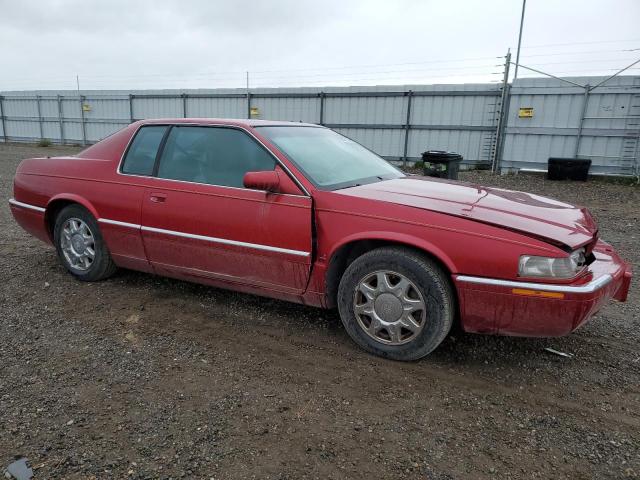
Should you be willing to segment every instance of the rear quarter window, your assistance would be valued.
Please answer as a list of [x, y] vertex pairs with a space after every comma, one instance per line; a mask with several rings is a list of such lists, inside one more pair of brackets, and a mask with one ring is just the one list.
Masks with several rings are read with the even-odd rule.
[[156, 157], [160, 144], [168, 126], [143, 126], [137, 132], [126, 154], [121, 168], [121, 172], [126, 174], [145, 175], [152, 175]]

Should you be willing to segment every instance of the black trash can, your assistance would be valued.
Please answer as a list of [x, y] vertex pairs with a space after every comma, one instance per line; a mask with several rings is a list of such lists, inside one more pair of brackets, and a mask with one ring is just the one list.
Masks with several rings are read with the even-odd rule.
[[434, 177], [452, 179], [457, 179], [458, 177], [459, 163], [464, 159], [461, 155], [451, 152], [430, 150], [422, 153], [422, 158], [424, 167], [424, 175]]
[[550, 180], [573, 180], [586, 181], [588, 178], [588, 174], [591, 163], [591, 159], [562, 158], [553, 157], [548, 158], [548, 169], [547, 178]]

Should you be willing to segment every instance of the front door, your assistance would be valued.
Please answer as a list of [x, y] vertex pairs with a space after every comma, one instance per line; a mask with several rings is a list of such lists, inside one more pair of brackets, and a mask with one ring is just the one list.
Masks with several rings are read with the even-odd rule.
[[274, 156], [243, 130], [230, 127], [200, 126], [173, 126], [167, 136], [159, 159], [155, 178], [151, 179], [143, 200], [142, 213], [142, 234], [147, 256], [157, 272], [209, 278], [291, 293], [301, 293], [305, 289], [311, 266], [311, 199], [305, 195], [271, 193], [243, 188], [242, 178], [247, 171], [273, 170], [277, 166]]

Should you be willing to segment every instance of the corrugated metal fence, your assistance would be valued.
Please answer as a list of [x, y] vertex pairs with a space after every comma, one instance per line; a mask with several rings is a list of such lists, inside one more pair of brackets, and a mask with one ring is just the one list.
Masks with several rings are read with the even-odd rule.
[[[329, 126], [363, 144], [390, 160], [418, 161], [422, 151], [429, 149], [457, 151], [463, 155], [467, 163], [488, 164], [495, 160], [503, 169], [545, 168], [548, 156], [574, 156], [577, 139], [581, 139], [578, 155], [593, 159], [593, 171], [637, 176], [639, 167], [638, 154], [640, 114], [640, 77], [617, 77], [585, 97], [584, 90], [552, 79], [525, 79], [516, 81], [507, 91], [506, 109], [501, 108], [502, 84], [433, 85], [429, 86], [268, 89], [222, 89], [210, 90], [98, 91], [74, 92], [66, 91], [4, 92], [0, 98], [0, 136], [6, 141], [36, 141], [44, 137], [55, 143], [93, 143], [133, 121], [144, 118], [183, 117], [256, 118], [309, 122]], [[601, 80], [595, 77], [573, 80], [594, 84]], [[520, 108], [529, 108], [530, 117], [522, 118]], [[589, 102], [583, 114], [583, 101]], [[501, 114], [508, 121], [499, 123]]]
[[[640, 76], [622, 76], [614, 78], [585, 95], [585, 89], [552, 79], [518, 79], [510, 88], [510, 101], [506, 112], [507, 118], [500, 166], [504, 169], [545, 168], [548, 157], [571, 157], [588, 158], [592, 160], [591, 172], [597, 173], [640, 176]], [[599, 77], [582, 77], [570, 79], [582, 85], [596, 85], [604, 79]], [[533, 117], [520, 117], [522, 108], [533, 108]]]

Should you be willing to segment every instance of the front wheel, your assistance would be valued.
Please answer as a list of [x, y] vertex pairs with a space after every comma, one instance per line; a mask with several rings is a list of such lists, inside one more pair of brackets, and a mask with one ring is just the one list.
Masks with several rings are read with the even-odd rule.
[[113, 261], [103, 239], [96, 220], [84, 207], [74, 204], [63, 208], [56, 218], [54, 229], [54, 243], [60, 260], [69, 272], [81, 281], [97, 281], [110, 277], [116, 270], [116, 266]]
[[434, 261], [410, 249], [393, 247], [385, 247], [370, 251], [354, 260], [344, 272], [338, 291], [338, 307], [342, 321], [350, 337], [364, 349], [374, 354], [396, 360], [417, 360], [432, 352], [445, 338], [452, 326], [455, 309], [455, 299], [448, 276]]

